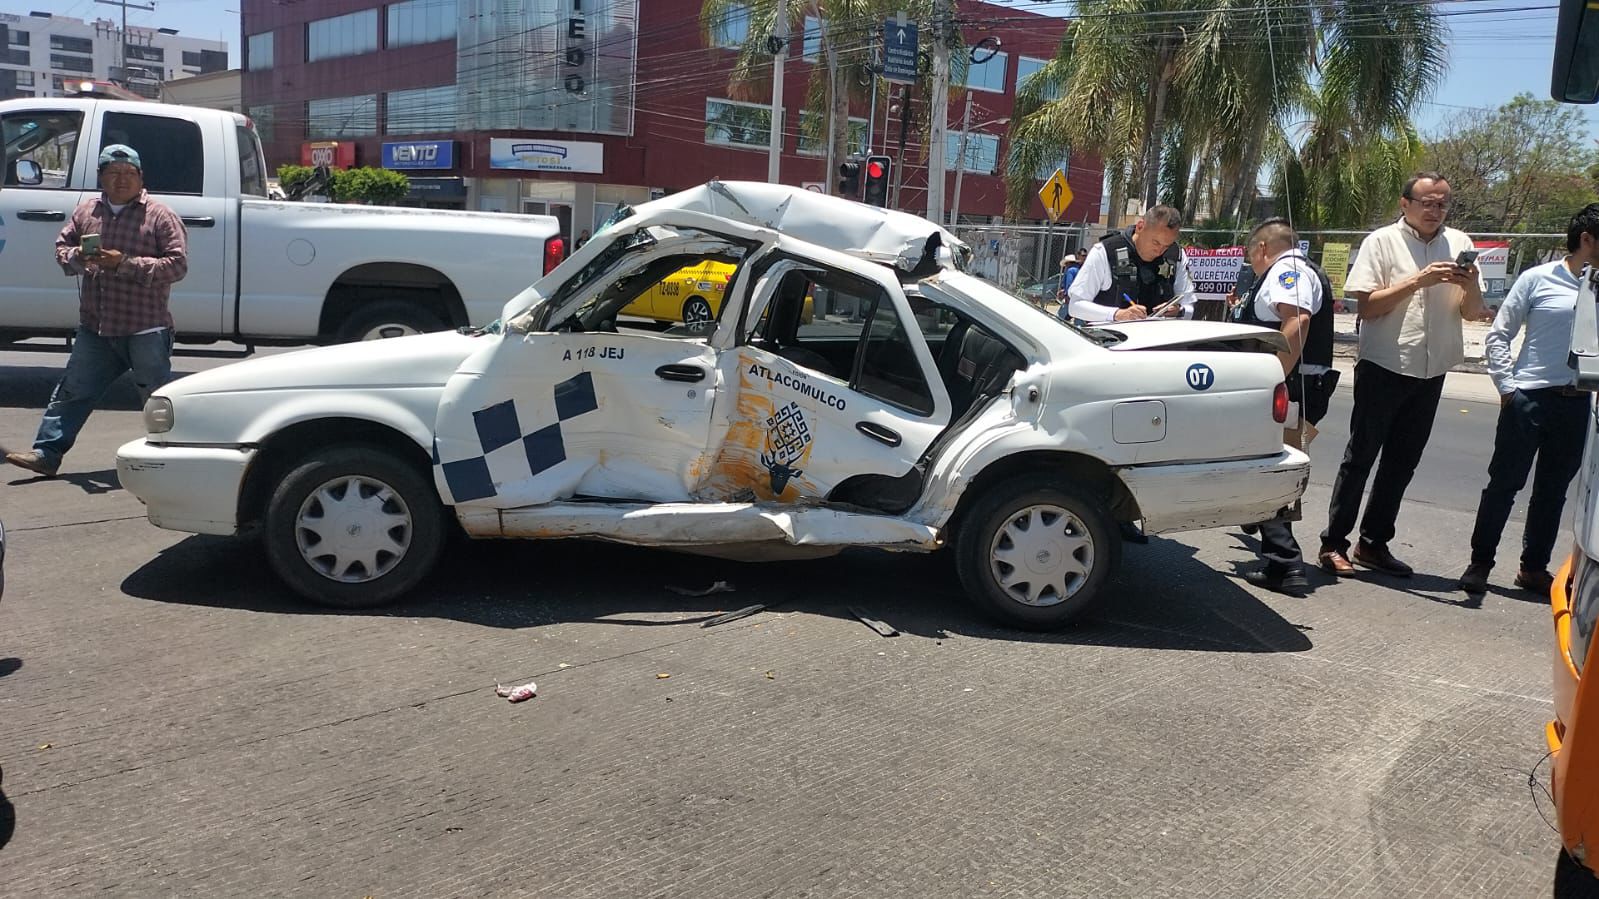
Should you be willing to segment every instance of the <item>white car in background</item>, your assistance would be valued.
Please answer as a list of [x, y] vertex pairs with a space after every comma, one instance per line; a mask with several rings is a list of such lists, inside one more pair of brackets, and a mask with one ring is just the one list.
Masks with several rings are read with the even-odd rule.
[[[120, 482], [145, 502], [152, 523], [176, 530], [225, 535], [259, 530], [276, 573], [305, 597], [337, 606], [375, 606], [402, 597], [434, 568], [451, 519], [473, 537], [592, 538], [734, 558], [824, 556], [852, 546], [923, 552], [949, 547], [969, 595], [1003, 620], [1025, 628], [1059, 628], [1100, 599], [1122, 552], [1118, 524], [1140, 522], [1148, 534], [1262, 521], [1290, 512], [1307, 484], [1308, 458], [1281, 440], [1288, 407], [1274, 331], [1220, 323], [1158, 322], [1081, 332], [961, 269], [970, 252], [949, 232], [923, 219], [778, 185], [715, 182], [638, 207], [504, 307], [503, 320], [477, 332], [424, 335], [281, 354], [192, 375], [161, 388], [144, 409], [148, 434], [118, 451]], [[707, 259], [736, 266], [716, 320], [702, 325], [621, 321], [617, 313], [668, 274]], [[828, 304], [802, 324], [804, 297], [822, 287]]]

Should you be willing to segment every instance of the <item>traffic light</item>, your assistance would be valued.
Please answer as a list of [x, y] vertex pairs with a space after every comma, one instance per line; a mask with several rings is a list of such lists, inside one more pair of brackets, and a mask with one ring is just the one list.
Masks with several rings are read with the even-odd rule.
[[860, 187], [859, 179], [861, 166], [858, 162], [851, 160], [840, 164], [839, 169], [840, 180], [838, 186], [840, 195], [852, 199], [859, 197]]
[[878, 155], [868, 157], [866, 164], [866, 172], [864, 202], [868, 204], [887, 208], [889, 181], [892, 168], [892, 157]]

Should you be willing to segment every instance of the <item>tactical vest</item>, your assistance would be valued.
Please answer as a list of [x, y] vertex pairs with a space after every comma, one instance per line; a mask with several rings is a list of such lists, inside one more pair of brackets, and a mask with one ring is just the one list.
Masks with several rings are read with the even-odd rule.
[[[1333, 291], [1324, 270], [1307, 258], [1294, 251], [1281, 259], [1296, 259], [1312, 272], [1320, 285], [1322, 300], [1320, 309], [1311, 316], [1299, 364], [1331, 366], [1333, 361], [1334, 328]], [[1263, 277], [1257, 277], [1240, 304], [1234, 309], [1233, 318], [1237, 322], [1281, 330], [1282, 323], [1261, 319], [1256, 310], [1256, 300], [1267, 279]], [[1290, 375], [1298, 373], [1298, 365]]]
[[1153, 262], [1143, 260], [1131, 242], [1131, 230], [1107, 234], [1101, 241], [1111, 273], [1112, 284], [1094, 297], [1093, 302], [1099, 305], [1117, 308], [1127, 308], [1129, 299], [1151, 311], [1157, 306], [1173, 298], [1177, 272], [1182, 263], [1181, 248], [1175, 243]]

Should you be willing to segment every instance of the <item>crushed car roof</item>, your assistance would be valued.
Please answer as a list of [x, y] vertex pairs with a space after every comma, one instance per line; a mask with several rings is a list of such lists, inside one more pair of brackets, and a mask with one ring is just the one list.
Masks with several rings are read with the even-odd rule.
[[787, 185], [756, 182], [714, 181], [635, 207], [636, 214], [671, 209], [699, 212], [773, 230], [797, 239], [890, 266], [920, 278], [943, 268], [963, 268], [972, 251], [949, 230], [918, 216], [880, 208]]

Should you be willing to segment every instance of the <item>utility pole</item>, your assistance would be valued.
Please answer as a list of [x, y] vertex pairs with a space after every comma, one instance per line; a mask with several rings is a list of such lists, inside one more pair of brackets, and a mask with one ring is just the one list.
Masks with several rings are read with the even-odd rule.
[[968, 133], [971, 126], [972, 94], [969, 88], [965, 94], [965, 102], [957, 162], [952, 206], [949, 221], [949, 226], [953, 231], [958, 225], [958, 218], [961, 201], [961, 191], [964, 172], [964, 164], [967, 152]]
[[944, 220], [944, 189], [946, 169], [946, 139], [948, 124], [948, 97], [950, 70], [949, 30], [951, 26], [949, 0], [934, 0], [933, 83], [931, 93], [931, 107], [930, 145], [928, 149], [928, 178], [927, 219], [941, 224]]
[[[903, 209], [900, 200], [900, 191], [904, 171], [907, 167], [906, 162], [906, 135], [911, 121], [911, 102], [912, 94], [911, 85], [905, 83], [901, 86], [900, 103], [900, 118], [898, 140], [898, 161], [894, 168], [893, 200], [891, 205], [897, 209]], [[887, 143], [887, 124], [885, 120], [885, 147]]]
[[124, 87], [128, 81], [126, 70], [127, 10], [131, 8], [148, 11], [153, 11], [155, 7], [153, 3], [149, 5], [134, 3], [127, 0], [95, 0], [96, 3], [121, 7], [121, 30], [119, 34], [118, 49], [119, 68], [122, 72]]
[[784, 129], [783, 122], [785, 114], [784, 95], [784, 71], [788, 48], [789, 29], [787, 0], [778, 0], [776, 33], [769, 42], [768, 48], [774, 55], [772, 108], [771, 113], [769, 145], [768, 182], [775, 184], [780, 183], [780, 168]]

